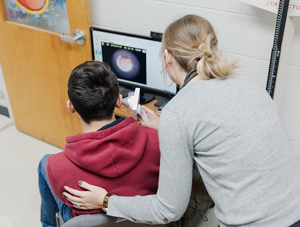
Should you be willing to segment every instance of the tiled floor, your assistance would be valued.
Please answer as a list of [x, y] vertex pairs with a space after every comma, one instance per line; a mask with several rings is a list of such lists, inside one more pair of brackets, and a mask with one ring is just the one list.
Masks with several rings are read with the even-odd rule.
[[46, 153], [56, 153], [62, 150], [60, 149], [20, 132], [16, 128], [10, 121], [10, 119], [0, 114], [0, 180], [1, 184], [0, 189], [0, 227], [40, 227], [41, 225], [39, 220], [40, 196], [39, 198], [37, 168], [40, 160]]

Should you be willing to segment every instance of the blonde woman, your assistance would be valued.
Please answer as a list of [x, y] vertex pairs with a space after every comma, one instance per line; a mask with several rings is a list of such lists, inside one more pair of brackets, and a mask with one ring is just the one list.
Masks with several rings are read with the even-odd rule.
[[220, 226], [265, 226], [280, 227], [291, 226], [300, 219], [300, 162], [298, 157], [292, 149], [288, 138], [284, 130], [275, 106], [270, 97], [264, 89], [245, 76], [232, 73], [236, 67], [235, 63], [228, 63], [226, 59], [217, 49], [218, 41], [212, 25], [204, 18], [194, 15], [187, 15], [177, 20], [168, 26], [163, 35], [161, 56], [167, 73], [173, 82], [179, 85], [181, 89], [175, 97], [167, 104], [162, 112], [160, 119], [151, 111], [145, 108], [150, 119], [149, 123], [140, 122], [145, 126], [158, 128], [161, 153], [159, 187], [156, 195], [129, 197], [123, 197], [116, 195], [111, 195], [104, 189], [90, 185], [84, 181], [79, 183], [85, 191], [77, 191], [67, 187], [64, 194], [78, 209], [86, 209], [107, 208], [107, 215], [129, 219], [134, 222], [159, 223], [166, 223], [177, 220], [182, 216], [188, 205], [191, 192], [193, 163], [195, 162], [209, 194], [215, 203], [215, 213], [220, 222]]

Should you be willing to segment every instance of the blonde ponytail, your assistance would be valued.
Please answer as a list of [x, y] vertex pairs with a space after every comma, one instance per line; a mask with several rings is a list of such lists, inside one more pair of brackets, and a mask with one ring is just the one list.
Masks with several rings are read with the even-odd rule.
[[[202, 58], [198, 61], [197, 66], [196, 65], [198, 75], [200, 75], [202, 79], [211, 79], [215, 78], [220, 79], [225, 79], [228, 75], [232, 74], [234, 69], [237, 68], [236, 62], [230, 63], [228, 63], [226, 54], [224, 57], [221, 53], [220, 53], [214, 50], [209, 49], [210, 44], [206, 45], [203, 43], [199, 45], [200, 56]], [[210, 43], [210, 40], [206, 42]]]
[[198, 75], [199, 75], [204, 79], [224, 79], [234, 71], [237, 67], [236, 62], [228, 63], [227, 56], [218, 52], [217, 47], [218, 41], [212, 25], [205, 19], [196, 15], [186, 15], [169, 25], [166, 29], [163, 36], [161, 54], [161, 58], [163, 62], [163, 55], [164, 49], [167, 49], [186, 72], [189, 72], [196, 67]]

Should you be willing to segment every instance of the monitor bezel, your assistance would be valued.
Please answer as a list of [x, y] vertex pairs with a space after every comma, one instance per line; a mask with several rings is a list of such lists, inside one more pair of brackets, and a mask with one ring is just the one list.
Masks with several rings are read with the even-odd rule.
[[[141, 92], [146, 92], [151, 94], [160, 96], [165, 97], [171, 98], [175, 96], [178, 91], [178, 86], [176, 86], [176, 90], [175, 94], [174, 94], [170, 92], [163, 91], [159, 89], [151, 88], [147, 86], [132, 84], [129, 82], [120, 81], [118, 78], [119, 85], [129, 89], [133, 90], [138, 87], [139, 88], [141, 89]], [[93, 30], [98, 31], [100, 31], [114, 34], [127, 36], [130, 37], [144, 39], [156, 42], [161, 42], [161, 40], [155, 39], [151, 37], [144, 36], [135, 34], [122, 32], [118, 31], [112, 30], [96, 27], [90, 27], [90, 35], [92, 54], [92, 59], [95, 60], [94, 46], [93, 37]]]

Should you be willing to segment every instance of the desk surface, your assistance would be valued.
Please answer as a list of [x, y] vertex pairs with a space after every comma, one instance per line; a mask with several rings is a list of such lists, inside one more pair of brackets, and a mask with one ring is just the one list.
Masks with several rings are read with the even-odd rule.
[[[133, 115], [132, 114], [132, 113], [129, 108], [128, 108], [123, 105], [119, 108], [115, 108], [114, 112], [117, 116], [126, 118]], [[149, 108], [155, 112], [158, 107], [153, 104], [155, 103], [162, 97], [155, 97], [155, 99], [148, 103], [144, 104], [143, 105]]]

